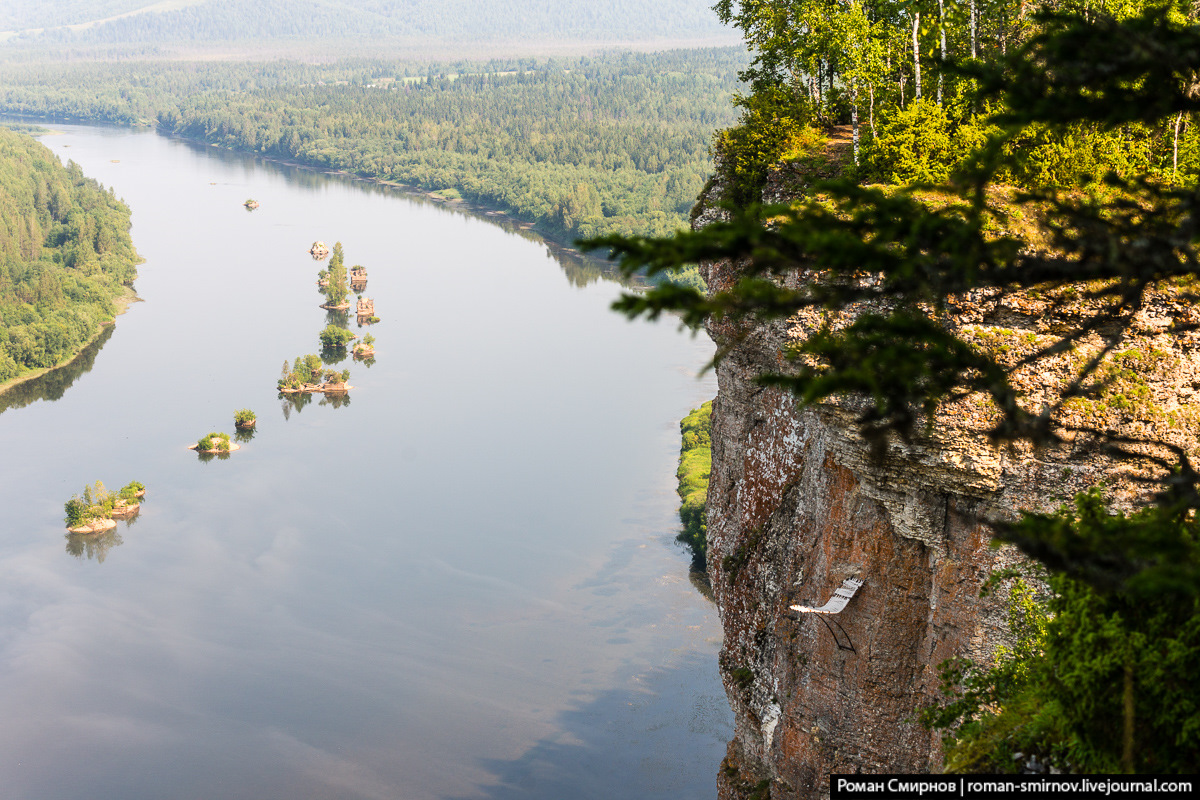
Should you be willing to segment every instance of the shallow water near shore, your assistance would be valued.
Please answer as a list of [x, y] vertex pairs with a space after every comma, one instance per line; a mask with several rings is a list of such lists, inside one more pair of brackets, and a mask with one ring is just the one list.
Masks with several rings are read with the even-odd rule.
[[[141, 299], [69, 373], [47, 375], [0, 401], [0, 448], [8, 456], [0, 537], [0, 776], [6, 798], [714, 798], [715, 774], [732, 730], [716, 663], [720, 631], [715, 609], [688, 581], [688, 557], [676, 543], [674, 479], [681, 416], [716, 393], [713, 378], [696, 379], [713, 345], [677, 331], [674, 322], [630, 323], [607, 309], [621, 287], [600, 278], [594, 264], [551, 248], [527, 232], [364, 182], [306, 171], [146, 132], [54, 124], [64, 133], [41, 141], [129, 202], [142, 264], [136, 288]], [[283, 361], [321, 350], [316, 336], [327, 323], [308, 246], [316, 239], [344, 242], [347, 265], [364, 264], [380, 323], [351, 330], [376, 336], [374, 364], [340, 360], [354, 388], [346, 398], [280, 398], [274, 388]], [[66, 537], [62, 504], [97, 478], [113, 489], [137, 479], [149, 487], [141, 513], [100, 542]], [[237, 453], [205, 461], [185, 448], [209, 431], [233, 432], [233, 411], [247, 406], [258, 414], [257, 428]]]

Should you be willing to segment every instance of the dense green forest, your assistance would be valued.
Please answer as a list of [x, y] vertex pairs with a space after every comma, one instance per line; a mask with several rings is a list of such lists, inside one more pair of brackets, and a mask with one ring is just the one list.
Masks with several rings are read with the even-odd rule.
[[83, 29], [58, 29], [24, 36], [34, 41], [60, 43], [217, 41], [259, 39], [301, 39], [371, 37], [435, 38], [454, 41], [537, 40], [630, 40], [728, 37], [728, 30], [721, 27], [707, 0], [664, 0], [651, 4], [629, 0], [569, 0], [563, 3], [546, 0], [323, 0], [173, 0], [167, 3], [135, 0], [74, 0], [52, 3], [11, 0], [0, 13], [0, 30], [14, 31], [106, 21]]
[[[829, 125], [849, 125], [852, 143], [843, 173], [866, 183], [944, 182], [968, 162], [989, 137], [1000, 132], [997, 101], [979, 94], [991, 67], [1043, 30], [1033, 7], [1019, 0], [971, 0], [963, 4], [929, 0], [900, 4], [880, 0], [840, 3], [812, 0], [792, 3], [722, 0], [715, 7], [723, 19], [741, 28], [756, 57], [744, 76], [754, 90], [741, 97], [742, 123], [720, 135], [726, 173], [733, 183], [735, 200], [745, 203], [758, 200], [768, 169], [782, 161], [811, 162]], [[1027, 125], [1002, 143], [1005, 160], [995, 179], [1000, 183], [1025, 187], [1078, 187], [1112, 171], [1121, 176], [1148, 175], [1167, 180], [1193, 180], [1200, 172], [1200, 132], [1185, 113], [1113, 126], [1098, 120], [1081, 120], [1061, 128], [1039, 123]], [[1059, 0], [1036, 4], [1042, 11], [1129, 17], [1148, 5], [1134, 0], [1093, 3]]]
[[[927, 432], [944, 415], [964, 414], [956, 402], [987, 409], [989, 440], [1039, 459], [1052, 450], [1103, 455], [1132, 477], [1132, 491], [1103, 483], [1056, 511], [984, 519], [1000, 541], [1017, 545], [1029, 559], [1018, 570], [997, 572], [989, 589], [1008, 594], [1013, 646], [998, 649], [991, 664], [955, 659], [942, 665], [944, 700], [922, 710], [922, 721], [944, 735], [947, 770], [1194, 773], [1200, 752], [1200, 711], [1191, 682], [1200, 665], [1200, 472], [1195, 465], [1196, 423], [1186, 417], [1156, 428], [1117, 386], [1159, 355], [1137, 320], [1170, 297], [1162, 331], [1171, 338], [1188, 335], [1200, 296], [1200, 136], [1196, 129], [1200, 36], [1196, 7], [1186, 3], [975, 0], [954, 4], [940, 0], [720, 0], [717, 12], [742, 30], [755, 55], [739, 123], [718, 136], [726, 215], [700, 230], [665, 238], [601, 237], [585, 247], [611, 251], [626, 271], [671, 272], [699, 260], [739, 263], [739, 275], [707, 294], [667, 285], [623, 297], [615, 306], [633, 318], [677, 311], [692, 326], [719, 319], [722, 330], [753, 331], [764, 322], [793, 318], [826, 321], [790, 347], [757, 381], [793, 392], [802, 403], [848, 403], [860, 433], [877, 455]], [[1031, 344], [1018, 363], [1004, 360], [1007, 349], [982, 347], [953, 316], [964, 308], [1021, 329]], [[1118, 422], [1072, 416], [1080, 404], [1106, 404], [1126, 415]], [[710, 574], [750, 581], [710, 558]], [[1044, 382], [1033, 390], [1022, 376], [1032, 374]]]
[[0, 383], [34, 369], [50, 367], [77, 352], [116, 312], [113, 300], [125, 293], [136, 275], [137, 257], [129, 235], [130, 210], [95, 181], [85, 177], [72, 161], [64, 167], [48, 149], [29, 137], [0, 127]]
[[324, 66], [294, 63], [240, 64], [10, 64], [0, 68], [0, 110], [21, 114], [123, 123], [155, 120], [162, 131], [275, 157], [434, 190], [453, 190], [470, 201], [504, 208], [563, 239], [613, 232], [664, 234], [686, 225], [688, 212], [711, 170], [709, 151], [712, 130], [735, 120], [729, 102], [748, 59], [737, 49], [704, 49], [543, 61], [524, 59], [433, 66], [382, 61], [346, 62]]

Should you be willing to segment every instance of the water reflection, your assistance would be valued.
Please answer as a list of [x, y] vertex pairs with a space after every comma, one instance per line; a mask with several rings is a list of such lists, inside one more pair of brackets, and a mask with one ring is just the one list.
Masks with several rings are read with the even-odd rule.
[[322, 406], [329, 406], [335, 409], [350, 405], [351, 399], [349, 392], [325, 393], [317, 405]]
[[22, 408], [40, 400], [56, 401], [62, 397], [75, 380], [92, 369], [99, 351], [113, 334], [116, 325], [106, 325], [98, 338], [82, 350], [79, 356], [70, 362], [43, 375], [16, 385], [4, 392], [0, 397], [0, 414], [11, 408]]
[[235, 427], [234, 436], [234, 440], [241, 444], [248, 443], [252, 441], [256, 433], [256, 426], [251, 427]]
[[[66, 535], [66, 553], [80, 559], [95, 560], [99, 563], [103, 563], [111, 549], [124, 543], [116, 528], [101, 533], [91, 534], [80, 534], [72, 533]], [[128, 522], [132, 523], [133, 517]]]
[[327, 346], [322, 343], [319, 354], [323, 362], [327, 365], [334, 365], [346, 360], [348, 356], [348, 348], [344, 345]]
[[312, 394], [298, 392], [294, 393], [284, 393], [280, 392], [278, 396], [285, 421], [289, 420], [292, 412], [300, 413], [312, 400]]
[[173, 137], [173, 141], [211, 159], [239, 163], [247, 173], [263, 172], [282, 177], [292, 186], [317, 191], [327, 190], [330, 182], [355, 184], [363, 193], [386, 196], [401, 195], [414, 204], [423, 207], [436, 207], [450, 215], [486, 220], [510, 234], [529, 241], [544, 243], [547, 252], [560, 266], [569, 283], [574, 287], [583, 288], [600, 280], [612, 281], [626, 285], [637, 285], [641, 281], [625, 279], [615, 266], [603, 259], [585, 255], [567, 246], [547, 239], [530, 223], [515, 219], [504, 210], [491, 206], [463, 201], [448, 201], [415, 187], [403, 184], [378, 182], [334, 171], [326, 171], [289, 162], [266, 159], [259, 155], [213, 147], [196, 141]]
[[196, 451], [200, 462], [206, 464], [215, 459], [226, 460], [231, 457], [231, 452], [223, 452], [217, 453]]
[[[489, 800], [560, 800], [564, 798], [613, 798], [614, 775], [627, 785], [638, 785], [640, 798], [710, 797], [717, 766], [704, 758], [703, 750], [680, 747], [680, 741], [706, 740], [722, 746], [733, 734], [725, 698], [717, 694], [692, 694], [697, 676], [712, 669], [708, 660], [691, 654], [675, 667], [654, 669], [630, 679], [628, 688], [605, 691], [584, 705], [561, 713], [556, 719], [558, 731], [513, 760], [488, 759], [481, 762], [497, 783], [478, 787], [479, 795]], [[695, 753], [689, 763], [676, 760], [679, 753]], [[444, 800], [467, 800], [463, 797], [448, 797]]]

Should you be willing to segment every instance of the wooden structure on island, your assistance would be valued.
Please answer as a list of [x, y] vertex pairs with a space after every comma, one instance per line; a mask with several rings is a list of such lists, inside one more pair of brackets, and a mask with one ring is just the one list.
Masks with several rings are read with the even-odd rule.
[[356, 266], [352, 267], [349, 274], [349, 278], [352, 289], [357, 291], [365, 287], [367, 280], [367, 271], [363, 266]]

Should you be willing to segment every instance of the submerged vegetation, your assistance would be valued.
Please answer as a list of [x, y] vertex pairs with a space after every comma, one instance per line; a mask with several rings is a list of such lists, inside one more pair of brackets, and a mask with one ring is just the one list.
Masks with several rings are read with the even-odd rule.
[[694, 569], [705, 570], [707, 550], [707, 516], [706, 512], [707, 492], [712, 463], [711, 450], [711, 417], [713, 401], [708, 401], [688, 414], [681, 422], [681, 451], [677, 472], [678, 486], [677, 491], [682, 502], [679, 513], [684, 528], [677, 538], [691, 549]]
[[132, 293], [129, 287], [135, 277], [138, 258], [129, 235], [130, 212], [127, 206], [70, 162], [64, 167], [46, 147], [28, 137], [0, 127], [0, 384], [36, 370], [53, 367], [77, 354], [117, 314], [117, 299]]

